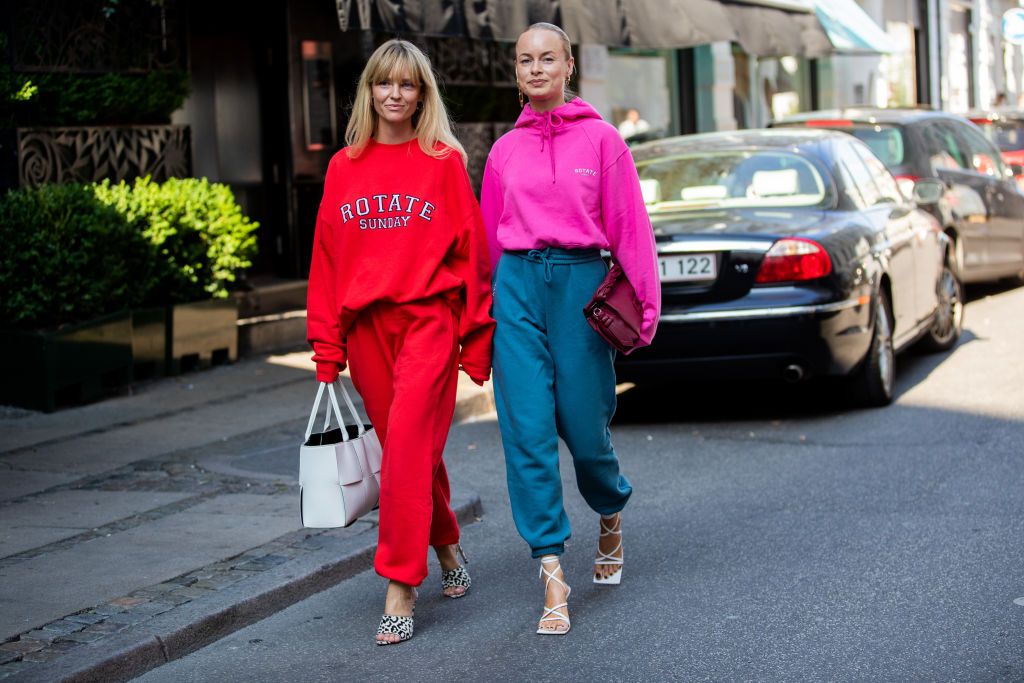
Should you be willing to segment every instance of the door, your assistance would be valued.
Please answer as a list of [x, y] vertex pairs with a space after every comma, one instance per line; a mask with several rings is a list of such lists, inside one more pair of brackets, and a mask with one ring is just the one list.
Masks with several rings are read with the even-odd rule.
[[988, 242], [989, 238], [989, 213], [985, 198], [988, 191], [988, 183], [983, 177], [972, 170], [964, 144], [952, 124], [946, 121], [934, 121], [925, 125], [923, 135], [928, 148], [928, 156], [936, 177], [947, 185], [947, 198], [961, 242], [963, 257], [963, 272], [968, 275], [984, 272], [989, 264]]
[[1015, 182], [1008, 172], [997, 148], [979, 131], [965, 123], [956, 127], [963, 139], [972, 171], [980, 176], [986, 187], [985, 200], [989, 210], [988, 253], [988, 270], [993, 276], [1019, 272], [1024, 254], [1024, 197], [1017, 190]]
[[894, 207], [892, 221], [906, 221], [909, 225], [914, 265], [914, 323], [921, 323], [932, 316], [938, 303], [937, 288], [943, 264], [942, 258], [941, 231], [937, 223], [915, 212], [916, 206], [902, 195], [895, 179], [880, 160], [864, 146], [854, 146], [864, 162], [883, 197], [889, 199]]
[[[884, 263], [891, 280], [892, 304], [894, 320], [893, 341], [898, 344], [900, 337], [914, 328], [918, 319], [917, 294], [915, 290], [914, 227], [908, 210], [897, 188], [895, 197], [884, 191], [872, 177], [872, 172], [864, 162], [864, 157], [872, 154], [859, 140], [851, 138], [836, 144], [836, 151], [838, 159], [863, 199], [864, 212], [879, 233], [879, 237], [874, 246], [879, 259]], [[891, 179], [891, 174], [883, 168], [884, 173]]]

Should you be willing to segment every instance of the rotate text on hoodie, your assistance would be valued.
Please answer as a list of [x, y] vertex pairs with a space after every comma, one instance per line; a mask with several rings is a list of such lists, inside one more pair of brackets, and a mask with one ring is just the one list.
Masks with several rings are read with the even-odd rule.
[[[396, 194], [378, 194], [358, 198], [353, 202], [343, 204], [340, 208], [343, 223], [347, 223], [359, 216], [359, 229], [370, 230], [406, 227], [410, 218], [415, 215], [429, 222], [436, 207], [433, 203], [411, 195], [394, 193]], [[376, 208], [377, 217], [366, 217]], [[386, 216], [379, 214], [392, 214]]]

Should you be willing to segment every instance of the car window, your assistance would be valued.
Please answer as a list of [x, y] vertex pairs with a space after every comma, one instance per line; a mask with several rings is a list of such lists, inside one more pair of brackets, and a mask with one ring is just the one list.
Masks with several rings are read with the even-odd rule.
[[871, 173], [856, 150], [852, 149], [855, 143], [844, 140], [836, 145], [838, 160], [844, 164], [852, 177], [854, 185], [863, 199], [863, 205], [870, 206], [875, 204], [882, 200], [882, 195], [872, 179]]
[[875, 183], [880, 192], [882, 198], [898, 203], [904, 200], [903, 195], [892, 175], [885, 166], [878, 158], [862, 145], [851, 145], [854, 149], [870, 172]]
[[849, 199], [853, 205], [859, 209], [866, 208], [867, 205], [857, 188], [856, 183], [851, 172], [840, 158], [836, 160], [836, 169], [841, 180], [843, 192]]
[[1002, 179], [1006, 177], [1005, 168], [1000, 154], [993, 144], [980, 132], [967, 124], [957, 125], [957, 130], [964, 141], [967, 151], [971, 169], [977, 172]]
[[815, 206], [828, 202], [830, 186], [811, 162], [801, 155], [787, 151], [767, 150], [732, 150], [662, 156], [637, 162], [637, 168], [644, 200], [650, 213], [683, 211], [715, 207], [747, 207]]
[[953, 130], [941, 122], [934, 122], [925, 126], [924, 135], [928, 148], [928, 154], [931, 165], [934, 171], [942, 169], [969, 169], [969, 165]]
[[872, 125], [874, 126], [860, 126], [843, 130], [853, 135], [866, 144], [889, 168], [893, 168], [904, 163], [905, 154], [904, 137], [902, 132], [898, 127], [892, 126]]

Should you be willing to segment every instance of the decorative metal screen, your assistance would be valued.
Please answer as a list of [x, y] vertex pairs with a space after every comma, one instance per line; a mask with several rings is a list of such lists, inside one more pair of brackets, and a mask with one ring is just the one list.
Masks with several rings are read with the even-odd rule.
[[108, 177], [116, 181], [148, 175], [157, 180], [190, 175], [190, 132], [186, 125], [153, 126], [17, 129], [19, 185], [23, 187], [32, 187], [47, 183], [94, 182]]
[[474, 191], [479, 195], [483, 173], [488, 153], [496, 139], [513, 128], [514, 123], [463, 123], [456, 126], [456, 135], [466, 150], [469, 159], [468, 164], [468, 170]]

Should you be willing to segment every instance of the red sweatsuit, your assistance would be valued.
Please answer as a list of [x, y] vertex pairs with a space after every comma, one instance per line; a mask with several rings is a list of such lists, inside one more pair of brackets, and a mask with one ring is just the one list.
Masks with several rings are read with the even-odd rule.
[[319, 381], [332, 381], [347, 364], [383, 446], [379, 540], [374, 566], [380, 575], [416, 586], [426, 577], [427, 546], [457, 543], [460, 534], [449, 504], [448, 482], [442, 455], [454, 409], [458, 366], [480, 384], [489, 378], [494, 321], [491, 317], [490, 269], [483, 223], [462, 159], [456, 151], [439, 160], [424, 153], [415, 139], [395, 146], [372, 141], [358, 158], [350, 159], [344, 149], [330, 161], [316, 227], [308, 289], [307, 336], [313, 348]]

